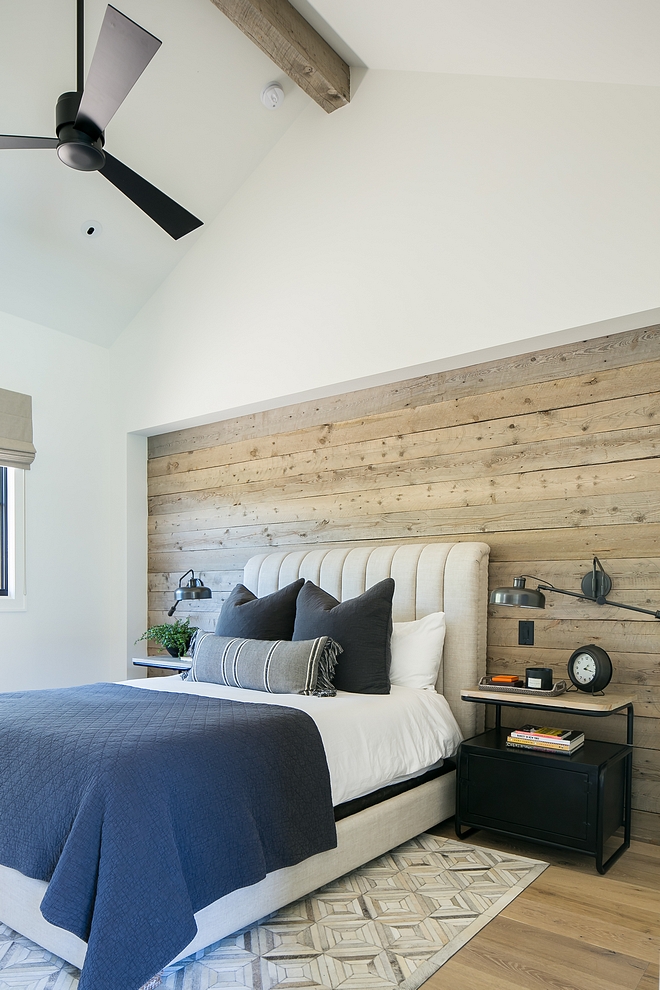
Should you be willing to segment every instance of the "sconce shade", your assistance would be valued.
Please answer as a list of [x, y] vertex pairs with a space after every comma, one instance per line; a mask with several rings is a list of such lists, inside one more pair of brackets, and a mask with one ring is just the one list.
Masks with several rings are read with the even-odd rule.
[[526, 581], [524, 577], [516, 577], [513, 581], [513, 587], [503, 587], [494, 589], [490, 596], [490, 604], [527, 608], [545, 608], [545, 597], [541, 591], [526, 588]]
[[193, 577], [184, 587], [178, 587], [175, 591], [175, 598], [177, 601], [188, 600], [196, 600], [209, 599], [213, 596], [211, 590], [204, 585], [201, 579]]
[[[178, 587], [174, 592], [175, 601], [174, 605], [169, 609], [167, 614], [171, 617], [174, 613], [180, 601], [185, 601], [207, 599], [212, 598], [212, 592], [209, 588], [205, 587], [201, 579], [195, 578], [193, 569], [190, 569], [180, 577]], [[188, 574], [192, 575], [188, 583], [184, 587], [182, 584], [183, 580], [188, 576]]]

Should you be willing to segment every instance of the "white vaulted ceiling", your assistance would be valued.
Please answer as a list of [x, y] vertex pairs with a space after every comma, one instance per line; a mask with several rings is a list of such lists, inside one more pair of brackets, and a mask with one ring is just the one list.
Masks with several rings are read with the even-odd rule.
[[313, 8], [369, 68], [397, 70], [660, 86], [660, 3], [656, 0], [291, 0], [302, 13]]
[[[117, 7], [162, 40], [164, 44], [110, 124], [106, 136], [108, 150], [208, 224], [307, 105], [324, 114], [207, 0], [114, 0]], [[293, 0], [294, 5], [351, 64], [377, 69], [536, 78], [660, 86], [660, 3], [656, 0]], [[204, 235], [205, 227], [175, 242], [99, 175], [68, 170], [53, 151], [0, 151], [0, 309], [106, 346], [119, 334], [194, 242]], [[0, 0], [0, 133], [53, 135], [55, 102], [62, 92], [75, 88], [75, 0]], [[107, 0], [87, 0], [86, 60], [89, 64]], [[266, 82], [282, 82], [287, 96], [281, 110], [268, 112], [258, 98]], [[80, 229], [91, 222], [101, 223], [104, 232], [97, 238], [86, 238]]]

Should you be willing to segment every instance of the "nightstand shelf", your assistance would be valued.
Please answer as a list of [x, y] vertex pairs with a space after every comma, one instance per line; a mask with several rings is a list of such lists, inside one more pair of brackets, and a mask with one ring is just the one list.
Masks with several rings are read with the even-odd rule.
[[164, 656], [153, 656], [146, 658], [133, 658], [133, 665], [161, 669], [183, 672], [191, 669], [192, 661], [188, 658], [181, 658], [177, 659]]
[[[594, 855], [598, 872], [604, 874], [630, 845], [633, 718], [633, 704], [629, 697], [614, 694], [601, 697], [582, 695], [548, 699], [526, 696], [516, 699], [507, 694], [473, 690], [461, 692], [464, 700], [496, 705], [496, 728], [461, 743], [457, 759], [456, 833], [460, 839], [484, 828]], [[627, 712], [627, 742], [618, 744], [588, 740], [572, 755], [522, 750], [506, 746], [507, 729], [501, 727], [501, 707], [512, 707], [604, 717], [622, 710]], [[621, 828], [624, 832], [621, 843], [605, 859], [605, 847]]]

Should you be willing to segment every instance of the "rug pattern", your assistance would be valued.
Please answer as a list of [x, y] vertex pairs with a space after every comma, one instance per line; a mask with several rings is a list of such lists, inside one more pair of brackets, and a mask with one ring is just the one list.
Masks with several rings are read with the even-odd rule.
[[[257, 990], [415, 990], [542, 872], [548, 864], [425, 833], [256, 924], [166, 969], [162, 975], [162, 990], [210, 990], [217, 987]], [[76, 990], [78, 970], [0, 924], [0, 990]]]

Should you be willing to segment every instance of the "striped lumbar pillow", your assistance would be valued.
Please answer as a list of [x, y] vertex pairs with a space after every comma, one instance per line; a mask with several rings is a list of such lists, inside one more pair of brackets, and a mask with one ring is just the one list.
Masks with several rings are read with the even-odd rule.
[[188, 679], [277, 694], [297, 694], [323, 696], [334, 696], [336, 691], [332, 683], [332, 676], [341, 647], [326, 635], [315, 639], [292, 642], [283, 640], [271, 641], [225, 637], [205, 633], [197, 636]]

